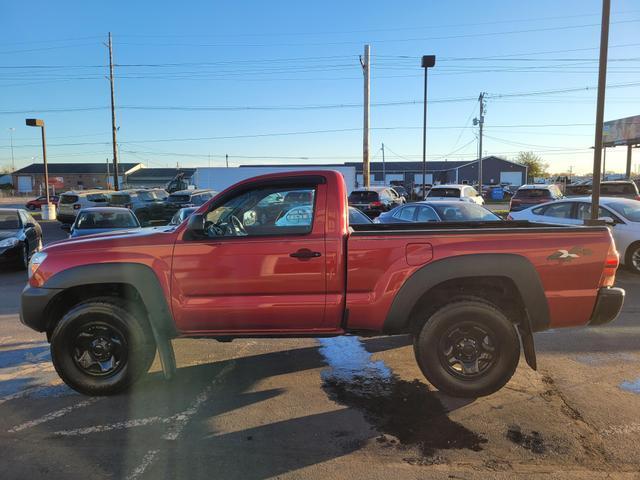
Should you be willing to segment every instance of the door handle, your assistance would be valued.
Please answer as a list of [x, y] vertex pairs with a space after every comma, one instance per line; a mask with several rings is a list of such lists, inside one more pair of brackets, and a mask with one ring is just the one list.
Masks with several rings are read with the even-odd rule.
[[289, 256], [295, 258], [299, 258], [297, 259], [303, 260], [320, 257], [321, 253], [304, 248], [290, 254]]

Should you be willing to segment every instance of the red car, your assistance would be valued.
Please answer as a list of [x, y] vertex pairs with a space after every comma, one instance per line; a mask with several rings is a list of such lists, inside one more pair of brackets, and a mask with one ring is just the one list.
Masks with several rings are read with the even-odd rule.
[[[454, 396], [473, 397], [491, 394], [506, 384], [519, 364], [521, 341], [528, 365], [537, 367], [532, 333], [553, 328], [602, 324], [614, 320], [623, 304], [624, 290], [613, 287], [619, 257], [607, 227], [575, 227], [495, 222], [349, 225], [346, 185], [339, 171], [301, 171], [250, 178], [227, 189], [203, 205], [179, 226], [142, 230], [137, 233], [112, 232], [51, 244], [32, 258], [28, 285], [21, 295], [21, 321], [48, 336], [54, 367], [65, 382], [77, 391], [93, 395], [113, 394], [127, 387], [148, 370], [158, 350], [165, 376], [170, 379], [177, 371], [170, 339], [177, 337], [204, 337], [227, 341], [243, 337], [268, 337], [412, 334], [417, 363], [428, 380], [439, 389]], [[301, 201], [292, 204], [284, 200], [294, 195]]]
[[[46, 196], [41, 196], [29, 201], [25, 205], [26, 209], [33, 211], [40, 210], [42, 206], [46, 204]], [[57, 207], [59, 198], [58, 196], [50, 196], [50, 202]]]

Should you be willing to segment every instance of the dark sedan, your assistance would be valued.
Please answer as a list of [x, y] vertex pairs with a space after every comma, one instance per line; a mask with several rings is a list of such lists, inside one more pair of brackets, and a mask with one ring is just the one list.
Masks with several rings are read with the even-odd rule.
[[72, 238], [120, 230], [137, 230], [141, 228], [140, 223], [132, 211], [126, 208], [110, 207], [95, 207], [81, 210], [77, 216], [75, 221], [70, 228], [70, 237]]
[[373, 221], [376, 223], [400, 223], [453, 222], [484, 221], [503, 221], [500, 217], [495, 214], [484, 207], [476, 204], [460, 201], [422, 201], [404, 205], [382, 214]]
[[0, 262], [5, 263], [11, 263], [23, 269], [27, 268], [31, 256], [42, 248], [42, 229], [38, 223], [27, 211], [20, 209], [1, 208], [0, 211]]

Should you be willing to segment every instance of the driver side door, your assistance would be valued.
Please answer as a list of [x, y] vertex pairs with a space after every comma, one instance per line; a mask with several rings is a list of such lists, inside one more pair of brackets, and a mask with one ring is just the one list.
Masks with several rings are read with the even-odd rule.
[[[206, 214], [206, 230], [202, 238], [192, 238], [183, 231], [175, 245], [171, 281], [173, 313], [178, 329], [183, 332], [207, 332], [225, 334], [241, 333], [250, 334], [281, 332], [317, 332], [326, 329], [325, 314], [326, 291], [325, 230], [324, 210], [326, 202], [326, 185], [320, 184], [303, 186], [272, 186], [262, 184], [214, 201]], [[289, 192], [310, 192], [308, 204], [291, 206], [285, 202], [275, 203], [269, 199], [282, 200]]]

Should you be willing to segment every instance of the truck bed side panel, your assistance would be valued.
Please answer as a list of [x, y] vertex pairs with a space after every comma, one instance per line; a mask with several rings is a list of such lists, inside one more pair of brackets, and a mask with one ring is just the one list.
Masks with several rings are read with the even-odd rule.
[[[455, 256], [492, 253], [517, 254], [527, 259], [535, 268], [543, 285], [550, 312], [550, 327], [565, 327], [585, 324], [591, 316], [603, 267], [611, 238], [605, 230], [532, 228], [511, 232], [456, 230], [439, 230], [419, 232], [387, 232], [375, 233], [359, 232], [350, 236], [348, 240], [348, 251], [347, 304], [350, 329], [381, 330], [396, 294], [408, 278], [416, 271], [431, 262]], [[407, 261], [407, 247], [430, 243], [433, 253], [432, 259], [420, 265]], [[492, 271], [477, 271], [474, 276], [492, 276]]]

